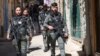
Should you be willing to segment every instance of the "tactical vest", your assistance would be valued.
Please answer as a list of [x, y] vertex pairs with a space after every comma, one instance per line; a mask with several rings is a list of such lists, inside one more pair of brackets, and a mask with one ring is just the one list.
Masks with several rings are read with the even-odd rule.
[[28, 34], [27, 30], [28, 26], [28, 24], [26, 23], [28, 23], [26, 18], [25, 18], [21, 16], [17, 17], [14, 17], [12, 23], [12, 31], [16, 36], [17, 38], [21, 38], [19, 37], [24, 36]]
[[50, 14], [50, 18], [47, 20], [49, 20], [48, 25], [50, 25], [54, 27], [53, 31], [54, 29], [54, 31], [59, 32], [63, 31], [64, 25], [63, 23], [63, 19], [60, 13], [56, 14], [58, 15], [54, 15]]

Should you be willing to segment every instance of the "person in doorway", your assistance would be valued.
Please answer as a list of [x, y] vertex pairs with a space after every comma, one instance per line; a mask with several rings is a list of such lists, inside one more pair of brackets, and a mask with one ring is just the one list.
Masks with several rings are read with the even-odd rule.
[[40, 33], [40, 29], [38, 16], [39, 14], [39, 7], [38, 9], [39, 5], [37, 4], [31, 4], [30, 8], [29, 6], [30, 10], [29, 8], [30, 12], [30, 15], [32, 18], [33, 23], [35, 27], [34, 28], [34, 35], [39, 35]]

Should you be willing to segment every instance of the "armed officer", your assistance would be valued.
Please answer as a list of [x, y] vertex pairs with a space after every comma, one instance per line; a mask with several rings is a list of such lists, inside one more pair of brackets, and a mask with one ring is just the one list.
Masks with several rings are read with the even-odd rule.
[[55, 49], [56, 45], [55, 47], [56, 43], [56, 39], [58, 41], [58, 45], [60, 49], [61, 56], [65, 56], [65, 51], [64, 40], [64, 36], [67, 36], [66, 32], [64, 32], [65, 30], [65, 26], [66, 26], [63, 18], [62, 17], [60, 12], [58, 12], [58, 10], [57, 3], [52, 3], [51, 5], [51, 9], [50, 13], [46, 18], [44, 22], [44, 25], [47, 29], [48, 27], [48, 31], [51, 41], [50, 39], [51, 47], [51, 56], [55, 56]]
[[[17, 55], [20, 56], [26, 56], [27, 46], [27, 36], [31, 35], [30, 34], [27, 30], [28, 30], [30, 26], [29, 27], [28, 20], [26, 18], [22, 17], [21, 12], [22, 14], [22, 10], [21, 7], [16, 7], [15, 11], [15, 15], [12, 19], [11, 25], [11, 29], [9, 34], [13, 37], [14, 40], [15, 38], [16, 45], [15, 43], [16, 47]], [[11, 39], [8, 35], [7, 38], [7, 39]]]
[[47, 4], [44, 4], [42, 9], [39, 13], [39, 24], [41, 28], [41, 31], [43, 36], [44, 48], [44, 52], [47, 52], [49, 49], [49, 41], [47, 37], [47, 32], [43, 25], [44, 23], [45, 18], [46, 18], [49, 13], [47, 9], [48, 9], [48, 8]]
[[31, 43], [32, 35], [32, 30], [34, 26], [32, 20], [32, 19], [29, 15], [29, 9], [27, 8], [26, 7], [23, 11], [23, 18], [27, 20], [28, 26], [29, 26], [27, 31], [29, 34], [27, 37], [27, 52], [30, 52], [29, 47]]

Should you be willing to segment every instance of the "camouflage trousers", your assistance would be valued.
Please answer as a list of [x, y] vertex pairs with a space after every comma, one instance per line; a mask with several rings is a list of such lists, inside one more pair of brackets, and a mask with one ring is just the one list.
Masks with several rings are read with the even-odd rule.
[[42, 31], [43, 39], [44, 46], [45, 48], [49, 48], [49, 45], [50, 41], [49, 43], [50, 39], [48, 37], [48, 33], [46, 31]]
[[29, 48], [29, 44], [30, 46], [29, 42], [29, 38], [30, 37], [26, 36], [26, 39], [14, 39], [13, 42], [12, 42], [15, 48], [18, 55], [19, 56], [27, 56], [27, 51]]
[[49, 34], [51, 41], [50, 40], [51, 46], [51, 55], [55, 55], [56, 42], [57, 39], [59, 50], [60, 48], [60, 52], [61, 56], [65, 56], [65, 50], [64, 39], [60, 34], [56, 34], [56, 33], [52, 31], [50, 32], [49, 33]]

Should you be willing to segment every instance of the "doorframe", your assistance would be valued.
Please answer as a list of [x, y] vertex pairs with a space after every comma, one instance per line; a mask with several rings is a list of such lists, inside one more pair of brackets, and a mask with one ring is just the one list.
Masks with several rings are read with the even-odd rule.
[[[78, 29], [78, 31], [77, 31], [77, 29], [74, 29], [73, 24], [74, 21], [72, 16], [73, 16], [73, 2], [74, 0], [70, 0], [70, 17], [71, 19], [70, 19], [71, 21], [70, 22], [71, 22], [71, 26], [70, 27], [71, 28], [70, 31], [71, 31], [71, 36], [72, 36], [72, 39], [76, 40], [77, 41], [81, 42], [82, 39], [82, 37], [81, 37], [81, 28]], [[80, 20], [82, 19], [80, 18], [80, 5], [79, 5], [79, 0], [77, 0], [77, 5], [76, 6], [79, 6], [79, 8], [77, 7], [76, 10], [78, 10], [79, 9], [79, 11], [76, 12], [79, 13], [79, 21], [78, 21], [78, 24], [80, 24], [81, 22]], [[74, 33], [76, 33], [76, 32], [80, 32], [77, 37], [76, 34], [74, 35]], [[78, 18], [76, 13], [76, 22]], [[80, 27], [80, 25], [78, 25]], [[77, 23], [77, 22], [76, 23]], [[77, 26], [77, 25], [76, 25]], [[76, 30], [76, 31], [75, 30]], [[78, 37], [78, 38], [77, 38]]]
[[95, 8], [96, 3], [95, 5], [95, 0], [89, 0], [89, 12], [90, 24], [91, 24], [90, 27], [90, 31], [91, 39], [92, 51], [93, 56], [95, 56], [96, 50], [96, 8], [95, 10], [96, 6]]

